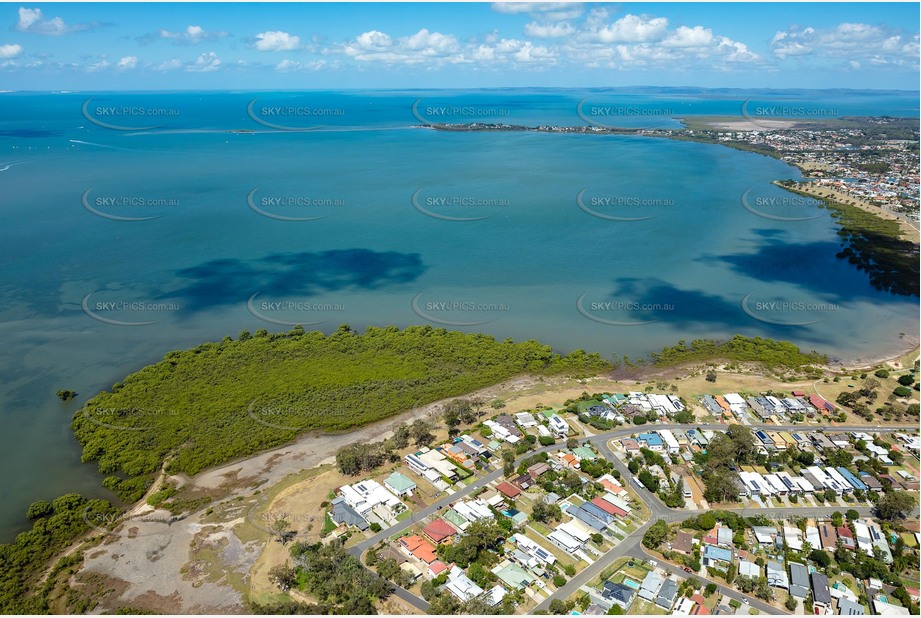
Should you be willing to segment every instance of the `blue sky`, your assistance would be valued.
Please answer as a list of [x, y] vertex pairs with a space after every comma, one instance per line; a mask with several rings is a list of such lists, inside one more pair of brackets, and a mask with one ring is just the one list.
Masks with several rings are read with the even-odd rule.
[[919, 4], [915, 3], [717, 4], [673, 3], [503, 3], [287, 4], [119, 4], [107, 3], [25, 4], [3, 3], [0, 8], [0, 68], [0, 90], [132, 90], [368, 88], [656, 86], [919, 89]]

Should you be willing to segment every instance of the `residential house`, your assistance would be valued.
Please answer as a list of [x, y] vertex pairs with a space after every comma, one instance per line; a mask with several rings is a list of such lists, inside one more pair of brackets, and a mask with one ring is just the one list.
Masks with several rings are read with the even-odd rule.
[[449, 508], [442, 516], [443, 518], [458, 530], [463, 531], [470, 525], [470, 521], [461, 515], [455, 510], [453, 508]]
[[819, 534], [821, 541], [821, 549], [833, 551], [837, 548], [838, 536], [835, 527], [828, 522], [819, 524]]
[[444, 520], [439, 518], [431, 522], [422, 529], [422, 533], [437, 545], [444, 542], [449, 542], [458, 536], [458, 531], [450, 524]]
[[645, 447], [652, 451], [660, 452], [664, 450], [664, 444], [662, 439], [657, 433], [642, 433], [637, 436], [637, 440], [640, 445]]
[[395, 471], [384, 481], [384, 485], [391, 491], [398, 496], [412, 496], [417, 487], [415, 482], [404, 475]]
[[551, 432], [556, 436], [560, 438], [564, 438], [570, 433], [570, 427], [567, 422], [558, 415], [554, 415], [548, 419], [548, 425]]
[[522, 491], [529, 489], [535, 482], [529, 474], [525, 473], [514, 478], [509, 482], [517, 488]]
[[527, 473], [532, 479], [536, 480], [542, 475], [550, 470], [550, 465], [544, 462], [541, 462], [534, 464], [527, 468]]
[[496, 486], [496, 490], [504, 495], [510, 499], [514, 499], [518, 497], [521, 493], [520, 489], [511, 484], [507, 482], [501, 482]]
[[611, 602], [625, 610], [629, 607], [633, 600], [636, 593], [633, 589], [621, 583], [614, 583], [610, 581], [605, 581], [601, 593], [603, 598]]
[[831, 596], [829, 588], [827, 576], [817, 571], [810, 574], [810, 579], [812, 587], [812, 593], [813, 605], [817, 614], [824, 614], [825, 610], [831, 607]]
[[703, 565], [718, 568], [725, 568], [732, 560], [732, 550], [711, 545], [705, 545], [703, 555]]
[[852, 551], [856, 549], [856, 545], [854, 537], [850, 527], [846, 526], [839, 526], [836, 530], [838, 539], [843, 547]]
[[674, 551], [689, 555], [693, 553], [693, 543], [694, 537], [691, 533], [683, 531], [679, 531], [672, 543], [671, 549]]
[[399, 539], [399, 544], [411, 555], [427, 564], [434, 562], [437, 558], [434, 546], [420, 536], [416, 535], [407, 535]]
[[535, 578], [517, 564], [508, 561], [504, 561], [492, 569], [492, 571], [502, 583], [509, 587], [518, 588], [526, 588], [534, 582]]
[[453, 566], [449, 572], [445, 588], [462, 602], [466, 602], [483, 594], [484, 590], [466, 576], [463, 569], [457, 566]]
[[804, 564], [793, 562], [789, 562], [790, 574], [790, 580], [789, 593], [794, 597], [800, 599], [806, 599], [810, 592], [810, 586], [807, 568]]
[[345, 501], [342, 497], [338, 497], [330, 501], [331, 508], [329, 512], [329, 516], [333, 522], [339, 525], [354, 526], [363, 531], [369, 528], [368, 522], [357, 512], [350, 506]]
[[845, 597], [843, 597], [838, 600], [838, 615], [845, 616], [861, 616], [866, 615], [866, 609], [858, 602]]
[[657, 597], [660, 589], [664, 582], [663, 576], [654, 570], [648, 573], [641, 584], [638, 594], [643, 599], [649, 601], [654, 601]]
[[789, 589], [789, 581], [785, 569], [781, 563], [771, 560], [766, 561], [766, 577], [768, 585], [776, 588]]
[[666, 579], [659, 591], [655, 604], [667, 611], [671, 609], [677, 595], [678, 587], [677, 583], [671, 579]]
[[752, 578], [761, 576], [762, 572], [762, 568], [755, 563], [740, 558], [738, 568], [738, 574]]

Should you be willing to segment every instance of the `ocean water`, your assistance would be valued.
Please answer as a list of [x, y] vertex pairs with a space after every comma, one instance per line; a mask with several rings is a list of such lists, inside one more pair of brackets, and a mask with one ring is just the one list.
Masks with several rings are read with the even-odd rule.
[[[778, 102], [817, 114], [917, 116], [918, 97], [909, 93], [695, 91], [492, 91], [468, 92], [176, 93], [0, 93], [0, 257], [0, 331], [5, 344], [0, 355], [0, 456], [6, 474], [0, 486], [0, 539], [25, 528], [28, 503], [73, 491], [109, 498], [93, 465], [83, 465], [68, 425], [74, 410], [95, 393], [168, 352], [249, 329], [287, 330], [296, 323], [328, 332], [344, 322], [356, 327], [423, 324], [546, 342], [562, 353], [581, 347], [615, 359], [643, 356], [680, 340], [739, 334], [780, 338], [845, 359], [879, 357], [917, 341], [918, 300], [875, 291], [866, 275], [838, 257], [836, 227], [827, 212], [770, 184], [773, 179], [800, 178], [797, 170], [775, 159], [716, 146], [636, 136], [438, 131], [417, 126], [423, 123], [491, 122], [574, 125], [676, 126], [678, 115], [735, 115]], [[61, 387], [78, 391], [77, 401], [62, 403], [54, 395]]]

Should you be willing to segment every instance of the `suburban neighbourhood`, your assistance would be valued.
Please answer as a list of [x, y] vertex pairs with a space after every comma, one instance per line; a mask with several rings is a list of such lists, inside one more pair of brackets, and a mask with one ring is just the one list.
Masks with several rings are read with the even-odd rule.
[[[390, 581], [396, 595], [415, 611], [433, 613], [673, 614], [686, 615], [728, 614], [917, 615], [919, 606], [918, 561], [921, 536], [916, 512], [921, 441], [916, 425], [862, 423], [830, 393], [855, 387], [829, 382], [826, 396], [795, 389], [785, 392], [712, 392], [686, 398], [669, 389], [583, 395], [557, 408], [542, 405], [517, 412], [506, 411], [504, 402], [454, 401], [442, 412], [447, 438], [436, 438], [436, 428], [421, 421], [405, 427], [389, 459], [332, 491], [325, 503], [322, 543], [339, 542], [368, 568]], [[340, 452], [341, 465], [354, 465], [353, 452]]]

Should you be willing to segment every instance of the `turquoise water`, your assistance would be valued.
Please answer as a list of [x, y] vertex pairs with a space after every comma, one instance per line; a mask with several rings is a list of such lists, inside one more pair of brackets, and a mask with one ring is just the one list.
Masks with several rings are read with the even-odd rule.
[[637, 590], [640, 588], [641, 584], [635, 581], [628, 578], [625, 578], [623, 582], [624, 585], [633, 589]]
[[[2, 242], [0, 400], [5, 429], [0, 438], [5, 478], [0, 509], [0, 537], [22, 528], [28, 503], [70, 491], [107, 497], [92, 466], [83, 466], [68, 426], [71, 415], [88, 397], [167, 352], [249, 329], [287, 330], [293, 322], [328, 331], [345, 322], [354, 326], [430, 324], [518, 339], [537, 338], [564, 352], [580, 347], [613, 358], [642, 356], [683, 339], [729, 337], [737, 333], [781, 338], [843, 358], [870, 358], [895, 351], [917, 339], [918, 300], [875, 291], [864, 274], [834, 255], [840, 250], [835, 226], [826, 212], [808, 204], [782, 205], [770, 213], [804, 220], [782, 222], [756, 216], [743, 207], [742, 198], [790, 198], [770, 181], [800, 177], [795, 169], [777, 160], [715, 146], [632, 136], [443, 132], [420, 128], [412, 110], [463, 107], [502, 112], [494, 117], [443, 115], [437, 121], [499, 120], [506, 123], [579, 125], [578, 101], [611, 101], [611, 93], [489, 91], [476, 93], [248, 93], [96, 95], [82, 114], [88, 94], [0, 94], [0, 169]], [[666, 104], [688, 113], [738, 113], [743, 97], [671, 93], [663, 98], [643, 93], [620, 97], [632, 108], [654, 110]], [[839, 95], [842, 113], [898, 114], [918, 102], [904, 95]], [[342, 111], [338, 116], [270, 118], [302, 131], [277, 131], [254, 120], [245, 108], [256, 97], [255, 111], [275, 105]], [[103, 107], [131, 106], [179, 112], [153, 118], [95, 113]], [[776, 310], [771, 302], [796, 302], [819, 306], [805, 311]], [[77, 402], [61, 403], [53, 394], [62, 387], [80, 392]], [[154, 131], [109, 130], [92, 120], [134, 128], [158, 124]], [[651, 113], [632, 122], [666, 125], [673, 120]]]

